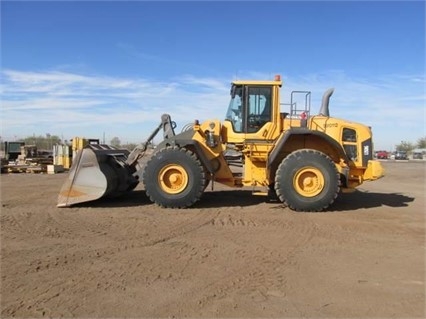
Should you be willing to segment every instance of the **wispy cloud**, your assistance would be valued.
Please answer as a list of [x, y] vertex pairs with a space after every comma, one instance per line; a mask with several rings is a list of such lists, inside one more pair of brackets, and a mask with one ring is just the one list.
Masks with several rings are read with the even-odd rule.
[[56, 71], [30, 72], [11, 70], [3, 70], [2, 75], [2, 134], [4, 138], [15, 136], [23, 137], [34, 134], [43, 134], [47, 131], [57, 135], [64, 135], [68, 138], [81, 135], [90, 137], [90, 133], [99, 136], [104, 132], [108, 135], [118, 136], [131, 141], [141, 141], [158, 123], [162, 113], [171, 113], [175, 121], [185, 124], [194, 120], [196, 115], [200, 120], [206, 118], [221, 106], [226, 107], [228, 95], [224, 94], [225, 82], [217, 79], [199, 79], [189, 76], [184, 76], [180, 79], [171, 79], [167, 81], [154, 81], [141, 78], [116, 78], [93, 75], [83, 75]]
[[[158, 81], [142, 78], [122, 78], [57, 71], [25, 72], [27, 71], [2, 70], [2, 98], [1, 102], [2, 138], [23, 137], [34, 134], [39, 135], [48, 132], [68, 139], [74, 136], [100, 137], [105, 131], [107, 141], [117, 135], [122, 141], [141, 142], [159, 122], [161, 114], [170, 113], [173, 119], [182, 127], [195, 119], [204, 120], [211, 118], [223, 119], [229, 99], [229, 84], [233, 77], [214, 78], [189, 75]], [[390, 75], [374, 78], [355, 78], [342, 71], [332, 71], [321, 74], [311, 74], [296, 76], [283, 74], [282, 102], [288, 102], [291, 90], [312, 90], [312, 110], [314, 114], [319, 107], [323, 92], [330, 87], [336, 87], [330, 105], [330, 111], [333, 116], [345, 118], [372, 126], [378, 147], [389, 148], [403, 140], [414, 142], [425, 134], [425, 78], [421, 75]], [[272, 78], [271, 74], [241, 72], [238, 78], [265, 79]]]

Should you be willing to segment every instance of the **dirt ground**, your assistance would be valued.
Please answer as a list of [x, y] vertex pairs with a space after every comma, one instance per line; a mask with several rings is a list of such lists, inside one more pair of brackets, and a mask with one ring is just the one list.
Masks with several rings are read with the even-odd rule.
[[214, 191], [208, 190], [195, 208], [182, 210], [162, 209], [149, 202], [142, 187], [118, 200], [106, 200], [71, 208], [56, 208], [57, 195], [66, 175], [15, 174], [1, 175], [1, 317], [86, 317], [110, 318], [127, 317], [258, 318], [283, 317], [425, 318], [425, 162], [403, 162], [383, 161], [387, 176], [380, 180], [363, 184], [356, 193], [341, 195], [326, 213], [294, 213], [276, 201], [251, 195], [250, 190], [235, 190], [217, 185]]

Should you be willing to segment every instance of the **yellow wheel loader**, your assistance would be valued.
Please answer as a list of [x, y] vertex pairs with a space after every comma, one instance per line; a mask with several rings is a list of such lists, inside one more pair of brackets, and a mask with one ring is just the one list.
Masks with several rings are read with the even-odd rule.
[[[384, 173], [381, 163], [373, 160], [373, 148], [371, 128], [365, 125], [331, 117], [329, 113], [329, 101], [334, 89], [327, 90], [324, 94], [319, 114], [311, 114], [311, 93], [307, 91], [292, 91], [288, 112], [283, 112], [280, 100], [281, 77], [277, 76], [272, 81], [235, 81], [231, 83], [231, 99], [224, 121], [210, 120], [200, 123], [196, 120], [193, 125], [186, 127], [180, 134], [175, 134], [175, 125], [168, 114], [163, 114], [161, 123], [146, 141], [131, 152], [114, 149], [106, 145], [90, 146], [82, 150], [73, 164], [68, 177], [61, 190], [57, 206], [62, 207], [110, 196], [116, 196], [131, 190], [136, 186], [140, 175], [147, 194], [151, 201], [163, 207], [174, 208], [185, 208], [194, 205], [201, 197], [208, 184], [220, 183], [232, 187], [251, 187], [254, 194], [267, 196], [273, 193], [288, 207], [297, 211], [322, 211], [331, 205], [340, 192], [353, 190], [365, 181], [379, 179]], [[138, 160], [143, 157], [150, 142], [162, 128], [164, 132], [164, 139], [156, 148], [150, 159], [143, 167], [139, 167]]]

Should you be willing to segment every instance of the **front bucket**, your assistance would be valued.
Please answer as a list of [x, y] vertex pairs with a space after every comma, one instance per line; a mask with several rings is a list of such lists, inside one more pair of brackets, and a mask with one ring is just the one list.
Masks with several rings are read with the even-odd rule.
[[106, 145], [90, 144], [79, 151], [78, 151], [70, 169], [68, 177], [62, 187], [58, 196], [58, 207], [68, 207], [75, 204], [96, 200], [103, 197], [115, 197], [134, 189], [138, 183], [137, 177], [133, 175], [134, 170], [124, 162], [129, 154], [128, 150], [119, 150]]

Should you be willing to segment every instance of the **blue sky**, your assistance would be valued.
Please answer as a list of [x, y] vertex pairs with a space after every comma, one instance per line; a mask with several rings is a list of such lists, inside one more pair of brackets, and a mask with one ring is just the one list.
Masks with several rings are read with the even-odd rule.
[[291, 90], [312, 90], [312, 109], [318, 109], [323, 92], [330, 87], [336, 88], [330, 106], [331, 115], [372, 126], [376, 149], [391, 149], [403, 140], [414, 143], [425, 134], [425, 1], [270, 1], [173, 2], [125, 1], [1, 1], [1, 136], [4, 141], [47, 133], [69, 139], [76, 135], [102, 139], [104, 134], [107, 142], [116, 136], [123, 142], [142, 142], [159, 122], [162, 113], [169, 113], [178, 125], [178, 130], [195, 119], [224, 118], [229, 99], [229, 84], [234, 79], [272, 79], [276, 73], [283, 77], [282, 102], [288, 102]]

